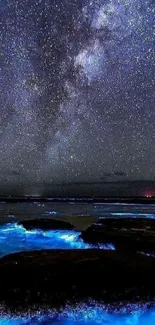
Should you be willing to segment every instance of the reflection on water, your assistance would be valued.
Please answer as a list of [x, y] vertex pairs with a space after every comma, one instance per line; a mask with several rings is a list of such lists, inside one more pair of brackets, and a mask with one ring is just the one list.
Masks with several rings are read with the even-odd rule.
[[132, 213], [128, 212], [126, 213], [122, 212], [124, 213], [111, 213], [112, 217], [125, 217], [140, 218], [155, 219], [155, 214], [143, 213]]
[[115, 312], [117, 311], [109, 312], [105, 308], [98, 305], [94, 306], [83, 305], [77, 307], [73, 309], [70, 307], [59, 313], [53, 312], [47, 312], [45, 315], [40, 312], [33, 315], [19, 316], [0, 316], [0, 324], [3, 325], [85, 325], [118, 325], [155, 325], [155, 309], [148, 309], [144, 306], [132, 306], [124, 307], [121, 311]]
[[48, 249], [86, 249], [95, 248], [104, 249], [108, 249], [115, 250], [114, 246], [111, 244], [103, 245], [99, 245], [95, 246], [84, 243], [80, 237], [80, 232], [70, 231], [66, 230], [62, 230], [56, 231], [58, 230], [45, 231], [37, 230], [27, 231], [21, 226], [19, 226], [15, 223], [11, 223], [0, 226], [0, 257], [1, 257], [7, 254], [24, 250]]

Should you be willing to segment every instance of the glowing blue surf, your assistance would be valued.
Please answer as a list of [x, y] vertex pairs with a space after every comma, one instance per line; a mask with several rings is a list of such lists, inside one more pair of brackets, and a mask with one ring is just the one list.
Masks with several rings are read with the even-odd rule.
[[123, 212], [122, 213], [118, 212], [120, 213], [111, 213], [112, 216], [116, 216], [119, 217], [117, 216], [124, 217], [134, 217], [132, 218], [136, 217], [134, 218], [140, 217], [138, 218], [143, 218], [143, 217], [147, 219], [155, 219], [155, 214], [141, 213], [131, 213], [125, 212], [127, 213]]
[[0, 316], [0, 324], [3, 325], [85, 325], [105, 325], [151, 325], [155, 325], [155, 309], [148, 309], [144, 306], [130, 307], [128, 312], [128, 308], [124, 308], [119, 311], [108, 311], [103, 307], [97, 305], [91, 307], [88, 305], [80, 305], [75, 308], [67, 307], [62, 311], [58, 312], [54, 311], [48, 312], [45, 315], [38, 311], [35, 315], [15, 316]]
[[98, 245], [94, 246], [83, 242], [83, 241], [80, 237], [80, 232], [71, 231], [63, 230], [57, 230], [45, 231], [37, 230], [27, 231], [21, 226], [15, 223], [11, 223], [0, 226], [0, 257], [4, 256], [4, 255], [25, 250], [53, 249], [88, 249], [93, 248], [106, 249], [115, 250], [114, 246], [111, 244]]

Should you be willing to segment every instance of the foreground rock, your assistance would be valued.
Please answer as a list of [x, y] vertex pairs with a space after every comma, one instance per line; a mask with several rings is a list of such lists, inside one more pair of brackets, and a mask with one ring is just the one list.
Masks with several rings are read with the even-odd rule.
[[18, 225], [21, 225], [27, 230], [39, 229], [44, 230], [72, 230], [75, 228], [71, 223], [64, 221], [55, 219], [47, 218], [42, 218], [44, 219], [40, 219], [24, 220], [19, 222]]
[[143, 219], [126, 218], [122, 219], [118, 218], [119, 219], [100, 219], [98, 223], [92, 225], [82, 232], [81, 236], [84, 241], [91, 243], [110, 243], [114, 244], [115, 248], [119, 250], [127, 250], [149, 252], [155, 252], [155, 220]]
[[3, 257], [0, 261], [0, 303], [4, 303], [8, 306], [14, 308], [27, 308], [35, 304], [48, 304], [52, 307], [62, 306], [68, 301], [72, 303], [84, 299], [90, 298], [105, 301], [103, 302], [138, 301], [142, 301], [155, 297], [155, 259], [150, 257], [133, 254], [128, 255], [114, 251], [88, 250], [73, 250], [69, 251], [59, 250], [41, 250], [43, 251], [24, 252], [13, 254]]

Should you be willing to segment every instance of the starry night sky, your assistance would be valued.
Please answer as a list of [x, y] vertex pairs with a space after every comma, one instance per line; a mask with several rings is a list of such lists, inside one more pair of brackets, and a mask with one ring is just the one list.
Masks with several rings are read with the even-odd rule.
[[155, 65], [154, 23], [155, 5], [154, 0], [4, 0], [0, 0], [0, 142], [0, 175], [1, 187], [22, 186], [28, 191], [29, 184], [41, 184], [77, 182], [113, 182], [129, 180], [155, 180], [155, 93], [154, 89]]

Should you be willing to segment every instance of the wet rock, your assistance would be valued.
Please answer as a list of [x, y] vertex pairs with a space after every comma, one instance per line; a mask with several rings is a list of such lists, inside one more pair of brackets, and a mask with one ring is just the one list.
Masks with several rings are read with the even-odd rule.
[[151, 297], [155, 297], [155, 259], [150, 257], [133, 254], [126, 254], [114, 251], [90, 250], [73, 250], [69, 251], [61, 250], [41, 250], [43, 251], [23, 252], [13, 254], [3, 257], [0, 261], [0, 278], [3, 279], [0, 283], [0, 303], [4, 303], [8, 306], [14, 306], [17, 308], [26, 308], [35, 304], [42, 305], [48, 304], [52, 307], [62, 306], [68, 301], [72, 303], [81, 300], [90, 298], [107, 302], [133, 301], [138, 300], [142, 301]]
[[71, 223], [64, 221], [55, 219], [47, 218], [44, 218], [40, 219], [24, 220], [19, 222], [18, 225], [21, 225], [27, 230], [39, 229], [44, 230], [72, 230], [75, 228]]
[[128, 218], [121, 219], [114, 218], [116, 219], [100, 219], [97, 223], [92, 225], [82, 232], [81, 236], [83, 240], [89, 243], [112, 243], [116, 249], [123, 250], [141, 251], [148, 252], [155, 252], [155, 221], [147, 219], [139, 218], [140, 219]]

